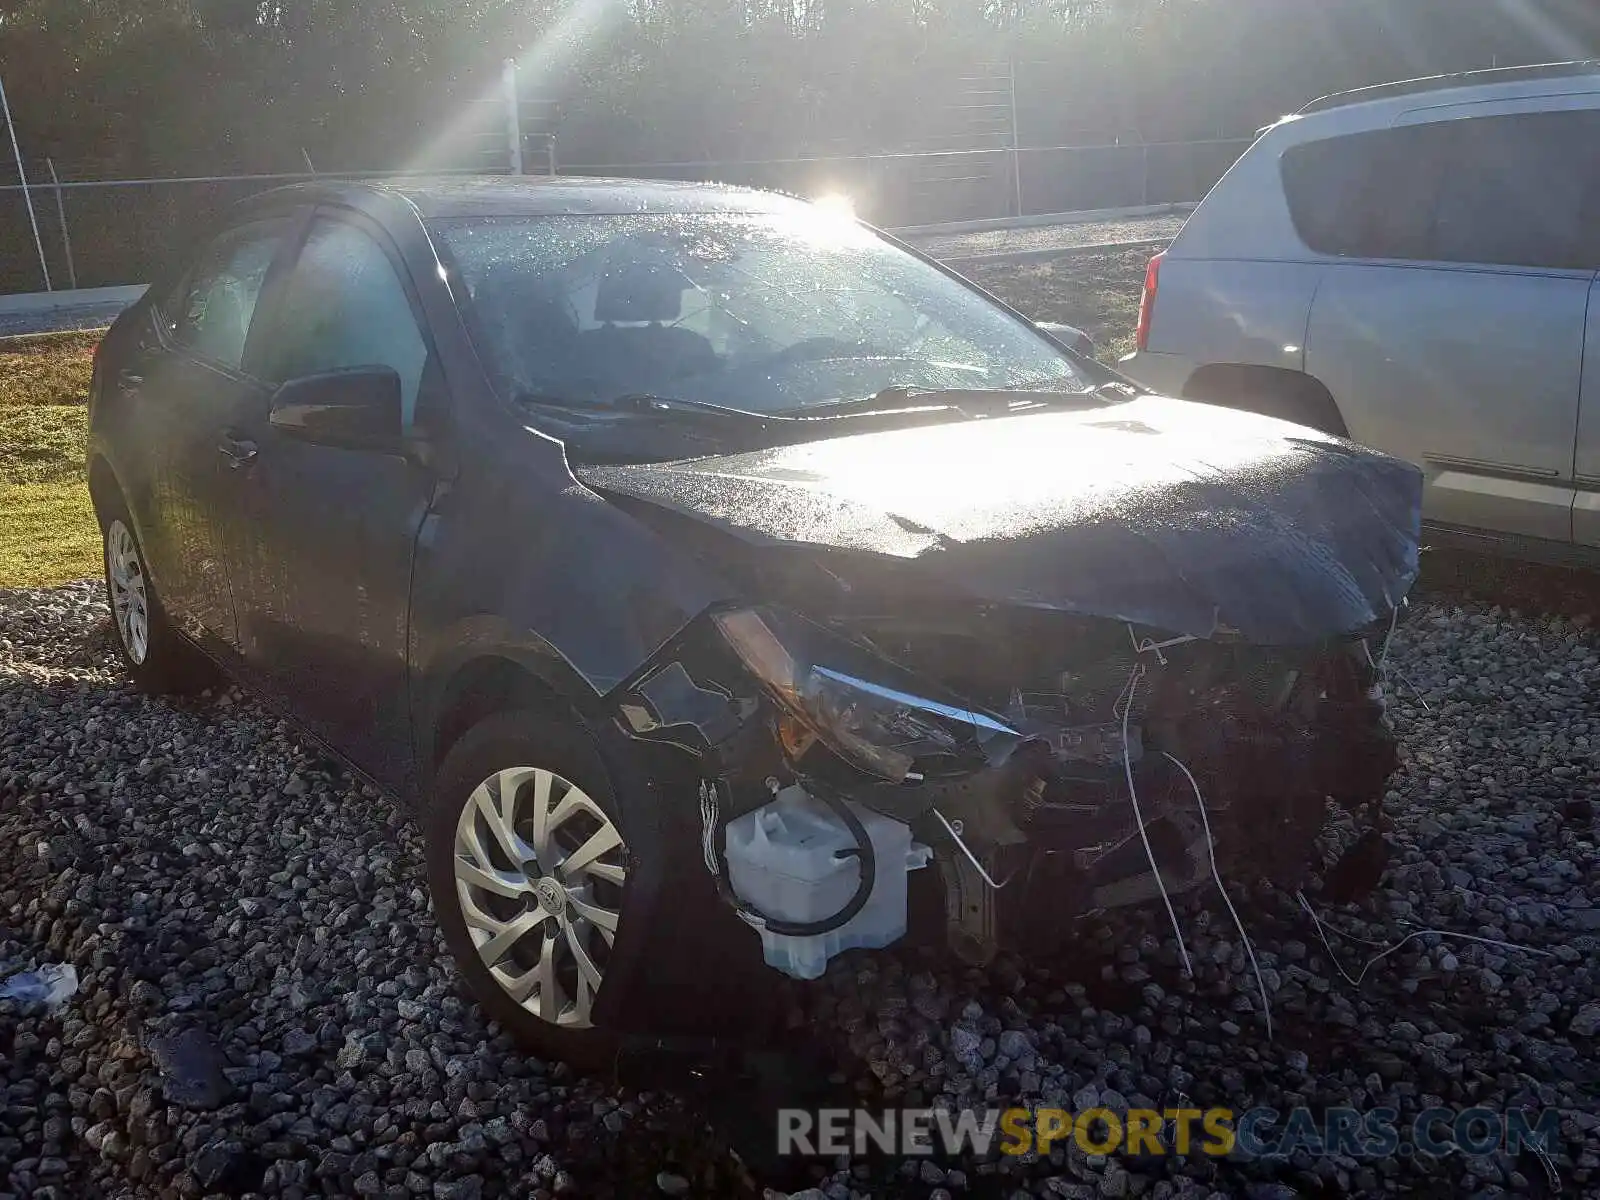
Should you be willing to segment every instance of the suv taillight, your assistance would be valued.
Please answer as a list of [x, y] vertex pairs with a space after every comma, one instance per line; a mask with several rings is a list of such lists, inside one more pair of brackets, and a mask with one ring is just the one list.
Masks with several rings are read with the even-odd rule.
[[1135, 346], [1137, 351], [1144, 352], [1147, 348], [1155, 301], [1159, 285], [1160, 268], [1166, 252], [1164, 251], [1153, 256], [1148, 264], [1141, 298], [1135, 335]]

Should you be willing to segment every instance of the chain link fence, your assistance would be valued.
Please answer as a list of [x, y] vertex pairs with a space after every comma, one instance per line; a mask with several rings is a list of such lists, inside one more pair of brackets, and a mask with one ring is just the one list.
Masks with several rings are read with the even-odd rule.
[[[561, 174], [680, 180], [704, 180], [780, 190], [809, 197], [832, 193], [849, 196], [864, 219], [886, 227], [1199, 200], [1249, 144], [1250, 138], [1195, 142], [987, 149], [880, 155], [695, 162], [560, 164]], [[381, 172], [257, 175], [135, 180], [52, 180], [51, 163], [29, 164], [27, 198], [13, 168], [0, 190], [0, 294], [145, 282], [236, 202], [267, 189], [302, 180], [382, 176]]]

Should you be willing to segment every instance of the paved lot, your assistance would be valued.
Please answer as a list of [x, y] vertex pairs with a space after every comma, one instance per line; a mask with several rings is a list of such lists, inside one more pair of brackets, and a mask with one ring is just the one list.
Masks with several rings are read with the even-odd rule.
[[109, 325], [125, 306], [121, 304], [98, 304], [41, 312], [13, 314], [0, 314], [0, 337], [35, 333], [94, 328]]

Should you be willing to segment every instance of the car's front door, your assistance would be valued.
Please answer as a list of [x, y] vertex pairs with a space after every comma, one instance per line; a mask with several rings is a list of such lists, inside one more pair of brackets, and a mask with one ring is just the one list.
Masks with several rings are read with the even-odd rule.
[[[280, 696], [297, 717], [381, 783], [402, 788], [409, 778], [408, 621], [412, 565], [418, 534], [434, 496], [436, 475], [418, 461], [397, 455], [310, 444], [273, 428], [263, 401], [230, 434], [257, 451], [249, 466], [236, 473], [226, 542], [247, 675], [255, 685]], [[323, 211], [315, 219], [252, 350], [255, 369], [274, 383], [349, 366], [394, 367], [402, 382], [405, 423], [411, 427], [423, 412], [443, 413], [442, 391], [407, 273], [384, 234], [350, 214]]]
[[121, 479], [163, 606], [184, 632], [212, 651], [226, 652], [236, 645], [236, 630], [219, 527], [219, 469], [228, 448], [225, 431], [265, 394], [241, 367], [259, 299], [273, 263], [287, 249], [295, 218], [280, 216], [244, 223], [212, 240], [179, 284], [151, 305], [147, 321], [130, 355], [107, 385], [135, 442]]

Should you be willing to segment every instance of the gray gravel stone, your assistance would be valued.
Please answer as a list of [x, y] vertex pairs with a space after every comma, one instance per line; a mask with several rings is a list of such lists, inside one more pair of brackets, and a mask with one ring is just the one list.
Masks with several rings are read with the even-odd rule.
[[1570, 1021], [1568, 1027], [1569, 1032], [1577, 1036], [1588, 1038], [1596, 1036], [1600, 1031], [1600, 1002], [1592, 1002], [1583, 1006]]
[[197, 1109], [211, 1109], [220, 1106], [228, 1098], [230, 1087], [223, 1073], [221, 1052], [214, 1037], [201, 1029], [185, 1028], [168, 1035], [160, 1035], [151, 1040], [150, 1056], [160, 1073], [164, 1097], [171, 1103]]

